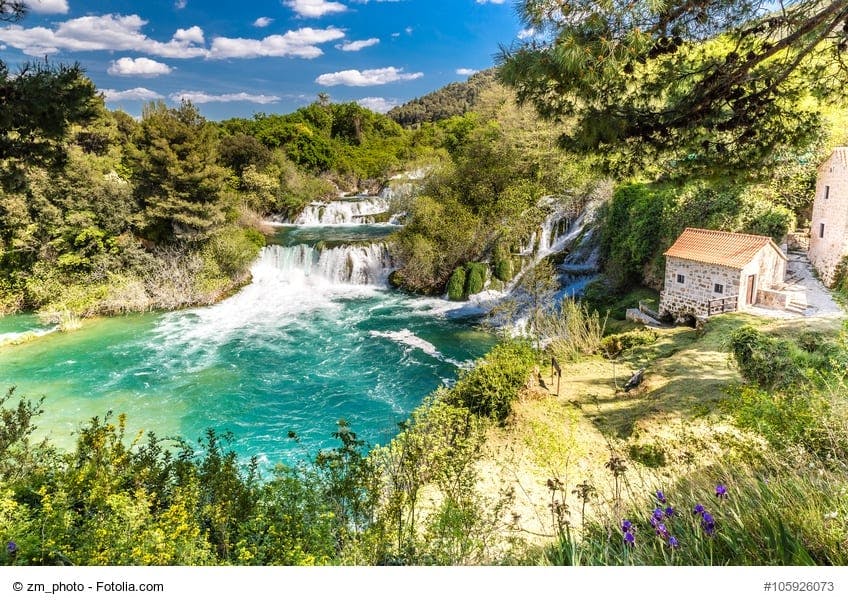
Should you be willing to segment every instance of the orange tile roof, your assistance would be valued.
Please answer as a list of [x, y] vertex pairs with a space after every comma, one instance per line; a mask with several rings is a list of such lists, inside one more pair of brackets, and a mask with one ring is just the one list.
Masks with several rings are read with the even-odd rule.
[[773, 247], [782, 258], [786, 259], [785, 254], [774, 243], [770, 237], [757, 235], [716, 231], [692, 228], [686, 228], [680, 236], [664, 255], [668, 256], [727, 267], [740, 269], [750, 262], [763, 247], [769, 245]]

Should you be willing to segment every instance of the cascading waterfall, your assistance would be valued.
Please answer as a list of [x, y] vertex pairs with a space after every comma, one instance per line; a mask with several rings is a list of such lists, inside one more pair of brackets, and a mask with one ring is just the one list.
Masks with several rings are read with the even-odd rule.
[[306, 226], [337, 225], [360, 225], [377, 223], [378, 216], [385, 213], [389, 210], [389, 200], [378, 197], [368, 197], [349, 200], [340, 200], [328, 202], [314, 202], [307, 206], [294, 221], [293, 225]]
[[265, 247], [261, 252], [257, 266], [269, 266], [286, 275], [316, 279], [331, 284], [339, 284], [385, 286], [393, 267], [387, 244], [380, 242], [362, 245], [345, 245], [329, 248], [321, 248], [304, 244], [286, 247], [273, 245]]

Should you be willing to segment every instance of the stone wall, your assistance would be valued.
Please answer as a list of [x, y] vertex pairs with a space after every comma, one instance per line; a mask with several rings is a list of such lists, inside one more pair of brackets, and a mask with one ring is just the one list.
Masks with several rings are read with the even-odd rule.
[[781, 291], [764, 288], [757, 291], [757, 304], [767, 307], [777, 309], [786, 309], [792, 301], [792, 293], [789, 291]]
[[742, 275], [749, 275], [754, 274], [758, 276], [756, 289], [765, 288], [770, 289], [785, 282], [786, 268], [786, 260], [777, 253], [770, 245], [762, 249], [755, 257], [752, 263], [743, 268]]
[[[809, 252], [809, 258], [825, 284], [831, 287], [834, 277], [834, 270], [839, 262], [848, 252], [848, 168], [846, 164], [847, 148], [837, 148], [828, 160], [819, 167], [812, 215]], [[820, 235], [821, 224], [824, 224], [824, 237]], [[825, 200], [826, 190], [829, 196]]]
[[[732, 297], [739, 297], [740, 289], [740, 270], [671, 257], [667, 257], [664, 288], [660, 296], [660, 315], [670, 314], [676, 318], [687, 316], [706, 316], [708, 312], [708, 302], [713, 299]], [[718, 283], [723, 285], [723, 294], [716, 293], [713, 286]], [[677, 274], [684, 275], [684, 284], [677, 283]]]

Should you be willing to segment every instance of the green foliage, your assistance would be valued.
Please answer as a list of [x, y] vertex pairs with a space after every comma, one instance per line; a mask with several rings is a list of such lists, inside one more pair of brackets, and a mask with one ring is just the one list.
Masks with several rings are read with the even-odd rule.
[[179, 240], [200, 241], [208, 238], [209, 231], [223, 224], [224, 216], [221, 199], [225, 173], [217, 163], [217, 134], [213, 126], [202, 117], [195, 106], [184, 100], [178, 108], [171, 109], [161, 103], [151, 103], [144, 108], [139, 143], [144, 152], [136, 155], [134, 169], [135, 195], [142, 210], [144, 232], [154, 242], [171, 242]]
[[95, 87], [78, 64], [71, 66], [62, 65], [54, 66], [39, 62], [22, 65], [16, 74], [11, 74], [7, 65], [0, 60], [0, 90], [4, 91], [0, 98], [0, 182], [15, 191], [21, 182], [21, 164], [48, 165], [54, 162], [62, 163], [66, 137], [72, 124], [89, 122], [95, 117], [103, 103], [96, 95]]
[[643, 328], [630, 331], [609, 335], [603, 338], [600, 345], [600, 350], [606, 355], [613, 358], [622, 352], [632, 348], [651, 344], [657, 341], [658, 336], [656, 331]]
[[643, 267], [655, 253], [660, 238], [662, 223], [657, 219], [664, 215], [665, 197], [643, 184], [621, 185], [616, 189], [612, 199], [603, 214], [602, 223], [601, 251], [606, 263], [605, 267], [606, 273], [617, 287], [623, 287], [641, 280]]
[[484, 287], [488, 271], [487, 265], [483, 263], [475, 263], [471, 262], [466, 265], [466, 280], [464, 286], [464, 297], [480, 293]]
[[526, 341], [507, 341], [497, 345], [470, 370], [462, 372], [453, 389], [444, 396], [445, 403], [453, 406], [464, 407], [481, 416], [494, 418], [503, 424], [511, 413], [511, 404], [527, 381], [530, 371], [537, 360], [536, 352]]
[[803, 367], [799, 365], [800, 356], [797, 348], [789, 341], [764, 335], [751, 326], [745, 326], [734, 331], [730, 336], [729, 348], [743, 377], [764, 388], [783, 387], [803, 381]]
[[456, 116], [461, 116], [472, 109], [481, 93], [492, 85], [495, 78], [494, 69], [489, 69], [477, 73], [468, 78], [467, 82], [461, 83], [452, 83], [438, 90], [389, 110], [387, 116], [404, 126], [419, 125], [423, 123], [435, 122]]
[[508, 249], [504, 245], [498, 244], [495, 249], [492, 262], [494, 267], [493, 273], [495, 277], [503, 282], [507, 282], [512, 279], [514, 273], [512, 259]]
[[455, 301], [464, 300], [464, 286], [466, 282], [466, 275], [465, 270], [461, 267], [457, 267], [452, 273], [447, 286], [447, 293], [449, 300]]
[[848, 74], [839, 57], [848, 42], [841, 25], [847, 15], [842, 3], [794, 2], [778, 14], [768, 0], [745, 0], [734, 3], [730, 13], [728, 2], [598, 2], [574, 0], [559, 3], [555, 11], [543, 0], [526, 0], [518, 6], [527, 27], [545, 33], [545, 45], [531, 39], [501, 51], [499, 77], [515, 89], [519, 101], [532, 103], [541, 115], [565, 125], [560, 141], [569, 151], [599, 155], [599, 164], [607, 170], [630, 174], [660, 159], [673, 172], [743, 171], [778, 161], [782, 155], [804, 150], [820, 135], [822, 103], [837, 99]]
[[[704, 566], [737, 565], [777, 566], [845, 565], [846, 557], [841, 545], [845, 529], [842, 514], [846, 503], [844, 478], [819, 468], [813, 473], [805, 466], [769, 461], [769, 471], [739, 469], [727, 466], [686, 478], [665, 491], [666, 505], [674, 508], [675, 515], [661, 520], [667, 534], [658, 533], [648, 522], [657, 503], [638, 495], [621, 515], [602, 516], [585, 524], [579, 539], [572, 534], [565, 537], [546, 553], [551, 564], [584, 565], [655, 565]], [[633, 545], [627, 545], [621, 529], [622, 518], [632, 522]], [[692, 512], [697, 504], [703, 506], [714, 521], [710, 533], [702, 515]], [[718, 483], [726, 486], [727, 498], [716, 498], [715, 487]], [[678, 542], [676, 548], [669, 545], [671, 536]]]

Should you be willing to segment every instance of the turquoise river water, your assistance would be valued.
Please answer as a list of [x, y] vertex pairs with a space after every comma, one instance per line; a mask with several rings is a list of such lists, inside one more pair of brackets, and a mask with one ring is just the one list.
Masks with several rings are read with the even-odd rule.
[[[294, 460], [335, 443], [330, 436], [340, 418], [346, 419], [357, 433], [371, 444], [388, 442], [397, 432], [397, 426], [432, 390], [456, 377], [459, 367], [489, 350], [494, 338], [465, 321], [449, 319], [441, 300], [406, 297], [381, 287], [384, 276], [373, 277], [373, 259], [359, 249], [346, 252], [336, 247], [329, 258], [313, 246], [307, 229], [300, 245], [290, 229], [279, 245], [267, 247], [253, 268], [254, 282], [233, 297], [211, 307], [168, 313], [153, 313], [87, 321], [79, 331], [45, 334], [22, 344], [0, 346], [0, 390], [15, 385], [19, 396], [44, 399], [44, 414], [37, 420], [41, 431], [62, 447], [72, 445], [72, 432], [88, 419], [111, 411], [127, 414], [129, 435], [143, 429], [164, 436], [181, 436], [193, 442], [209, 428], [234, 434], [231, 446], [241, 457], [258, 456], [263, 464]], [[33, 316], [0, 317], [0, 341], [40, 328]], [[298, 433], [300, 446], [287, 437], [290, 431]], [[359, 262], [366, 268], [354, 275]], [[339, 265], [347, 276], [336, 276]]]

